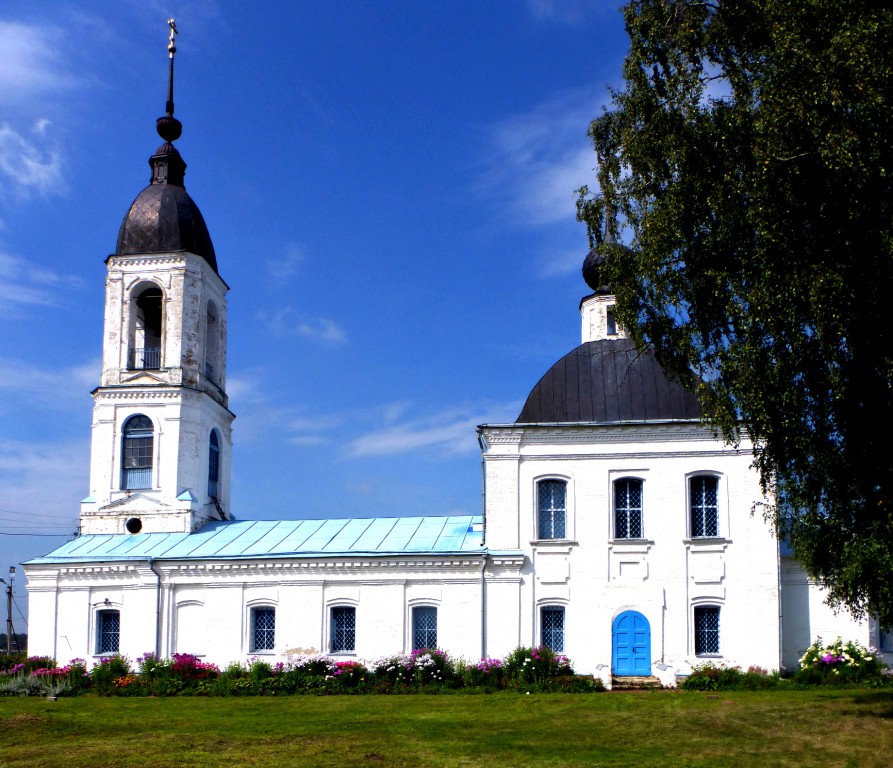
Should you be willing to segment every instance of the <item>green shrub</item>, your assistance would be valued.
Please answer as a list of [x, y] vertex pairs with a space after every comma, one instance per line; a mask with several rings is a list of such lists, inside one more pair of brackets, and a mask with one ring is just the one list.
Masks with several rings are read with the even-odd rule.
[[[115, 681], [127, 678], [132, 672], [129, 661], [126, 656], [115, 654], [111, 656], [103, 657], [99, 662], [95, 664], [90, 672], [91, 683], [96, 692], [106, 696], [115, 692]], [[119, 684], [119, 688], [126, 687]]]
[[529, 689], [532, 685], [534, 690], [544, 690], [549, 688], [552, 680], [560, 676], [573, 675], [573, 669], [569, 660], [564, 656], [545, 646], [540, 646], [535, 648], [521, 647], [514, 650], [506, 659], [502, 666], [504, 681], [508, 686]]

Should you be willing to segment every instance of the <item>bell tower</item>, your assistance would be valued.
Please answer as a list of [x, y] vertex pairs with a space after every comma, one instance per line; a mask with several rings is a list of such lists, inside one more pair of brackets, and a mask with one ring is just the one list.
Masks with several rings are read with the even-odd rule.
[[186, 164], [173, 144], [181, 135], [183, 125], [174, 116], [173, 88], [176, 24], [170, 19], [168, 96], [165, 115], [156, 120], [156, 129], [163, 142], [150, 159], [150, 184], [136, 197], [121, 225], [115, 252], [107, 260], [102, 369], [99, 385], [93, 392], [90, 494], [81, 504], [81, 533], [110, 533], [193, 532], [210, 520], [229, 520], [232, 415], [226, 393], [227, 285], [219, 275], [214, 247], [202, 215], [184, 188]]

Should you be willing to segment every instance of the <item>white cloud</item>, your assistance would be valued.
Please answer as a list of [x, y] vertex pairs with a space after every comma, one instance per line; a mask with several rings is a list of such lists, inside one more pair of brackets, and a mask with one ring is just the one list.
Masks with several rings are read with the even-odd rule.
[[36, 97], [67, 89], [78, 83], [78, 79], [72, 74], [64, 56], [67, 38], [64, 30], [51, 26], [31, 25], [19, 22], [0, 21], [0, 103], [9, 104], [30, 100]]
[[575, 221], [575, 190], [593, 180], [596, 157], [586, 132], [589, 124], [599, 111], [599, 104], [593, 99], [591, 87], [573, 91], [539, 105], [529, 112], [508, 118], [491, 127], [485, 166], [480, 178], [480, 193], [493, 199], [500, 208], [500, 217], [509, 219], [515, 224], [537, 227]]
[[619, 13], [616, 3], [607, 3], [603, 0], [526, 0], [526, 5], [529, 13], [534, 19], [569, 24], [578, 24], [584, 21], [595, 11]]
[[78, 512], [77, 500], [86, 496], [89, 483], [89, 440], [41, 443], [0, 440], [0, 508], [5, 519], [10, 519], [21, 513], [23, 522], [30, 523], [29, 515], [35, 518], [29, 530], [39, 531], [42, 526], [52, 526], [55, 532], [58, 527], [69, 525], [77, 520]]
[[28, 260], [0, 251], [0, 315], [16, 314], [23, 306], [40, 306], [56, 304], [56, 299], [52, 289], [58, 287], [76, 287], [82, 284], [82, 280], [77, 276], [54, 272], [43, 268], [32, 266]]
[[412, 452], [433, 451], [442, 455], [454, 455], [478, 451], [475, 429], [477, 425], [484, 423], [503, 423], [513, 420], [520, 407], [519, 403], [512, 402], [503, 404], [469, 405], [446, 409], [430, 414], [408, 419], [404, 422], [382, 426], [351, 440], [347, 446], [347, 454], [354, 457], [367, 457], [399, 454]]
[[19, 195], [35, 192], [46, 195], [63, 193], [66, 188], [64, 184], [62, 154], [58, 146], [49, 141], [46, 130], [34, 131], [34, 137], [27, 137], [20, 134], [8, 125], [0, 125], [0, 179], [5, 179], [5, 187]]
[[335, 346], [347, 343], [347, 338], [343, 329], [333, 320], [326, 318], [310, 318], [298, 316], [291, 307], [283, 307], [271, 313], [264, 311], [257, 314], [257, 319], [265, 324], [272, 333], [278, 336], [300, 336], [324, 345]]
[[308, 320], [299, 323], [296, 329], [298, 334], [307, 338], [329, 345], [336, 345], [345, 344], [347, 340], [345, 333], [342, 328], [333, 321], [326, 318], [316, 318]]
[[17, 400], [37, 404], [43, 407], [67, 409], [75, 402], [88, 403], [88, 392], [97, 384], [102, 362], [98, 359], [75, 366], [64, 368], [53, 367], [47, 368], [40, 368], [24, 361], [7, 358], [0, 358], [0, 391], [3, 395], [14, 394]]
[[281, 281], [287, 281], [297, 270], [299, 266], [306, 258], [302, 249], [293, 243], [286, 247], [284, 257], [274, 260], [267, 261], [267, 268], [271, 275]]

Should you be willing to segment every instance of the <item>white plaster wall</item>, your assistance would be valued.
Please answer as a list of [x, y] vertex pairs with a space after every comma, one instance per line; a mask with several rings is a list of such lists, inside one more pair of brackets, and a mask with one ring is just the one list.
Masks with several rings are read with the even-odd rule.
[[[783, 618], [784, 638], [783, 661], [786, 668], [792, 672], [799, 667], [799, 659], [818, 636], [827, 644], [839, 637], [846, 641], [856, 641], [866, 647], [878, 647], [877, 628], [865, 620], [855, 620], [847, 610], [836, 611], [825, 603], [825, 591], [815, 582], [809, 579], [804, 569], [793, 557], [787, 556], [782, 559], [781, 569], [783, 596]], [[885, 663], [893, 662], [893, 654], [884, 654]]]
[[[329, 610], [334, 605], [356, 606], [356, 649], [345, 657], [370, 660], [381, 656], [411, 650], [411, 609], [415, 604], [436, 605], [438, 612], [438, 645], [454, 655], [476, 660], [481, 654], [481, 557], [461, 558], [427, 556], [420, 560], [412, 558], [271, 561], [154, 562], [155, 572], [147, 562], [69, 566], [27, 565], [31, 616], [30, 651], [51, 654], [64, 661], [78, 656], [94, 663], [101, 658], [95, 653], [96, 611], [109, 608], [121, 611], [120, 652], [133, 660], [147, 651], [156, 652], [156, 610], [160, 584], [162, 613], [157, 652], [165, 657], [175, 653], [194, 653], [220, 665], [262, 655], [281, 661], [290, 649], [329, 652]], [[251, 607], [270, 606], [276, 609], [276, 639], [273, 653], [255, 652], [251, 647]], [[519, 558], [505, 560], [488, 570], [487, 579], [497, 595], [510, 595], [517, 587]], [[513, 617], [502, 603], [494, 603], [495, 618]], [[66, 637], [52, 634], [56, 613]]]
[[[625, 610], [638, 610], [650, 623], [652, 661], [671, 663], [682, 669], [699, 661], [693, 650], [693, 610], [696, 603], [720, 605], [722, 658], [727, 661], [776, 669], [780, 662], [778, 619], [779, 601], [776, 544], [768, 524], [751, 507], [762, 497], [747, 446], [738, 451], [726, 447], [706, 429], [695, 425], [632, 425], [603, 427], [520, 428], [515, 426], [484, 428], [488, 548], [509, 548], [517, 541], [530, 559], [532, 574], [521, 583], [520, 644], [540, 643], [539, 610], [544, 605], [565, 606], [565, 650], [579, 671], [593, 672], [599, 664], [611, 664], [612, 619]], [[708, 472], [720, 477], [720, 538], [705, 540], [688, 538], [688, 476]], [[536, 481], [552, 477], [567, 480], [567, 541], [536, 541]], [[613, 540], [613, 481], [628, 476], [643, 479], [643, 541]], [[511, 498], [511, 487], [517, 488], [517, 501]], [[504, 457], [518, 456], [517, 463]]]

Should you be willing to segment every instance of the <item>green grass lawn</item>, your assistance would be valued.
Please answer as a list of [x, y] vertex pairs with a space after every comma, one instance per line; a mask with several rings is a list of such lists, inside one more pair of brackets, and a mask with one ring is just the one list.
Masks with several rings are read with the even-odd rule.
[[33, 766], [101, 768], [116, 766], [376, 766], [635, 766], [882, 766], [888, 768], [893, 750], [893, 691], [811, 690], [721, 693], [652, 692], [585, 695], [537, 694], [366, 696], [255, 698], [99, 698], [84, 696], [50, 702], [44, 699], [0, 698], [0, 767]]

